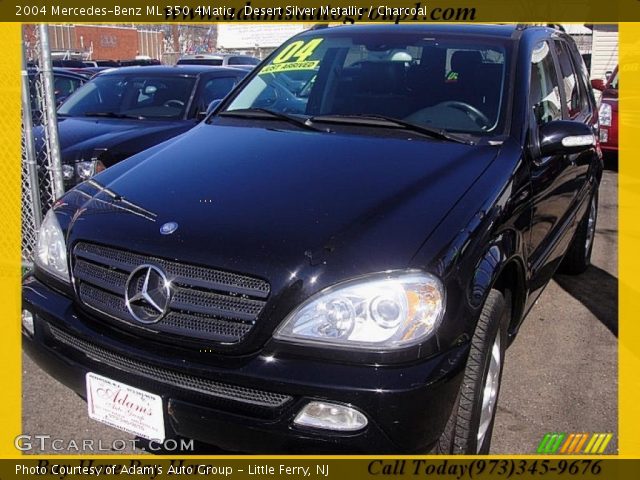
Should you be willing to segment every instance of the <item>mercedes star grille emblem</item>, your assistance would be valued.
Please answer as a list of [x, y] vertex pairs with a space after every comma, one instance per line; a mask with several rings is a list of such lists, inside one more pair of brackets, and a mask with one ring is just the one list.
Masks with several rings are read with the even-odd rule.
[[171, 284], [167, 279], [163, 271], [152, 265], [141, 265], [130, 274], [125, 287], [125, 301], [127, 309], [134, 319], [142, 323], [149, 324], [155, 323], [161, 320], [167, 312], [171, 298]]

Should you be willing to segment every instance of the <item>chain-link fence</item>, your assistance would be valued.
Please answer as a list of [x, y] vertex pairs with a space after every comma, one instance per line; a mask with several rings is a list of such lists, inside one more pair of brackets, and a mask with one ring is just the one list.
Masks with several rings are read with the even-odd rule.
[[22, 240], [21, 245], [23, 266], [30, 266], [33, 259], [33, 254], [36, 243], [36, 234], [42, 218], [40, 203], [40, 199], [37, 182], [33, 182], [33, 176], [32, 169], [36, 166], [32, 164], [26, 151], [30, 144], [26, 140], [26, 129], [23, 122], [22, 129], [22, 231]]
[[22, 259], [24, 267], [32, 264], [36, 243], [37, 231], [44, 215], [52, 205], [54, 200], [63, 194], [63, 185], [59, 145], [57, 133], [57, 125], [54, 83], [48, 39], [47, 25], [37, 27], [29, 26], [23, 27], [22, 116]]

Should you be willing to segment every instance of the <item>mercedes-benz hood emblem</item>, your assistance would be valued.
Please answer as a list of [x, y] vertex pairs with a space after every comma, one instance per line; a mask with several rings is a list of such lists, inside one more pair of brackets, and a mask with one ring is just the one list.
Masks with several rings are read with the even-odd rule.
[[175, 232], [178, 228], [178, 223], [176, 222], [168, 222], [163, 224], [160, 228], [160, 233], [163, 235], [169, 235]]

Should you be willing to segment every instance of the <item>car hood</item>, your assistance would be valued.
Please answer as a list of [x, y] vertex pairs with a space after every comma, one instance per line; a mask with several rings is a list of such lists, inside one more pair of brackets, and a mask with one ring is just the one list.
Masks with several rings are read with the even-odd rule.
[[[407, 267], [420, 245], [494, 158], [499, 147], [466, 145], [420, 138], [394, 138], [360, 134], [322, 133], [255, 127], [214, 126], [202, 124], [176, 140], [144, 152], [95, 177], [95, 182], [110, 189], [97, 194], [85, 183], [80, 188], [94, 197], [84, 201], [69, 231], [69, 242], [88, 240], [156, 256], [215, 267], [268, 279], [275, 290], [303, 272], [325, 272], [318, 285], [369, 272]], [[162, 235], [159, 227], [168, 222], [177, 222], [178, 228], [172, 235]]]
[[[106, 119], [91, 117], [60, 117], [58, 121], [58, 130], [62, 159], [63, 163], [70, 164], [80, 160], [89, 160], [95, 149], [106, 149], [108, 153], [101, 160], [108, 166], [137, 153], [151, 146], [184, 132], [196, 124], [192, 121], [181, 120], [171, 121], [113, 119]], [[36, 146], [42, 149], [43, 131], [40, 127], [35, 130], [36, 138]]]

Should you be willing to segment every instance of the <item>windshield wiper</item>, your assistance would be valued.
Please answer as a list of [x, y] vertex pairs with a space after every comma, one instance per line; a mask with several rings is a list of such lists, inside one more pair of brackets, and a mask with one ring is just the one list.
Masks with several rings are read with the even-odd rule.
[[136, 115], [126, 114], [114, 112], [88, 112], [83, 114], [83, 116], [88, 117], [104, 117], [108, 118], [129, 119], [145, 119], [146, 117], [140, 115]]
[[261, 118], [282, 120], [308, 130], [329, 132], [329, 130], [315, 127], [306, 119], [299, 118], [295, 116], [263, 108], [248, 108], [244, 109], [230, 110], [223, 111], [217, 114], [218, 116], [225, 117]]
[[443, 129], [438, 129], [412, 123], [399, 119], [376, 114], [354, 114], [350, 115], [335, 114], [331, 115], [321, 115], [308, 118], [308, 123], [322, 122], [383, 127], [397, 128], [410, 131], [433, 138], [470, 145], [474, 145], [474, 142], [459, 135], [450, 133]]

